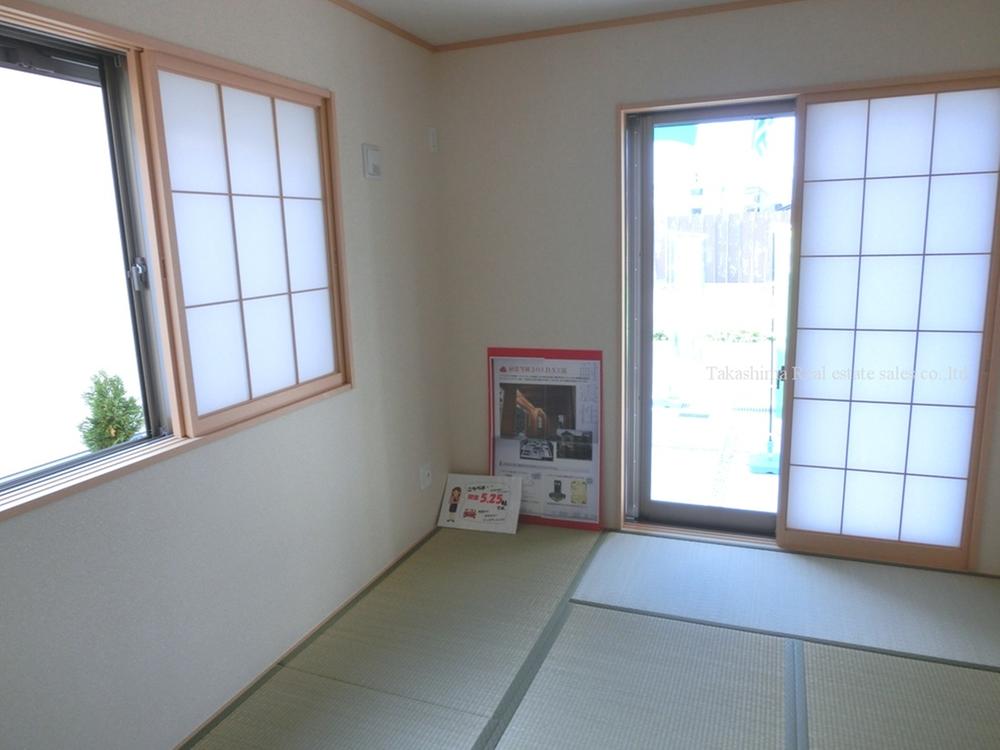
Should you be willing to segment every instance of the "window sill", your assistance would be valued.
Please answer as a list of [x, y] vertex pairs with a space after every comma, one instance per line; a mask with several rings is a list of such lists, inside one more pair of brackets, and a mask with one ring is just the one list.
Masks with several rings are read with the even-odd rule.
[[12, 487], [0, 492], [0, 521], [52, 501], [80, 491], [143, 467], [188, 449], [197, 443], [197, 439], [174, 437], [167, 437], [144, 442], [134, 447]]
[[331, 389], [201, 437], [183, 437], [173, 436], [145, 442], [132, 449], [120, 451], [105, 457], [0, 491], [0, 522], [16, 515], [89, 488], [186, 451], [203, 444], [324, 400], [331, 396], [351, 390], [353, 385], [348, 382]]

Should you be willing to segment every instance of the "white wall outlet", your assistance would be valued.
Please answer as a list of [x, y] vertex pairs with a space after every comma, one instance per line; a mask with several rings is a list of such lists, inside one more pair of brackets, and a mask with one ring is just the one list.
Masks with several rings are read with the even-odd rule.
[[425, 490], [429, 488], [432, 482], [432, 468], [430, 463], [424, 463], [419, 468], [419, 482], [420, 490]]

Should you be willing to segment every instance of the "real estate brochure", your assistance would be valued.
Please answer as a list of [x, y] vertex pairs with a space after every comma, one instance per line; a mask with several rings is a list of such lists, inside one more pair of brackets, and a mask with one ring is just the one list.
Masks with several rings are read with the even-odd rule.
[[521, 516], [545, 522], [598, 527], [600, 519], [601, 415], [602, 358], [600, 351], [517, 349], [493, 349], [488, 350], [489, 366], [491, 469], [494, 475], [520, 477], [522, 481]]

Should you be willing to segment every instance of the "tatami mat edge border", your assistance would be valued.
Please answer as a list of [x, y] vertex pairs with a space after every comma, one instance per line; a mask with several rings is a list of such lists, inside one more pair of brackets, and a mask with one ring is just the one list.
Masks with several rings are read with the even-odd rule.
[[844, 648], [932, 663], [996, 673], [1000, 673], [1000, 666], [981, 664], [941, 658], [922, 654], [884, 649], [843, 641], [819, 639], [799, 634], [755, 628], [703, 619], [686, 617], [643, 609], [626, 607], [583, 599], [571, 598], [569, 603], [585, 606], [675, 621], [739, 631], [800, 641], [804, 643], [811, 643]]
[[808, 750], [808, 726], [806, 694], [804, 645], [799, 639], [786, 639], [785, 644], [785, 696], [786, 750]]
[[504, 695], [472, 750], [493, 750], [498, 744], [560, 633], [569, 615], [572, 596], [601, 546], [609, 535], [606, 531], [602, 531], [584, 559], [557, 606]]

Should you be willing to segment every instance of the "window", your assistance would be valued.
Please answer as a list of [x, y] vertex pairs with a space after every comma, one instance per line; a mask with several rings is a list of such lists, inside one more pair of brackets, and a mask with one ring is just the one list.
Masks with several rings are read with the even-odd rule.
[[[187, 443], [181, 438], [204, 436], [350, 385], [339, 253], [333, 99], [330, 92], [170, 45], [60, 24], [60, 39], [30, 30], [52, 26], [31, 14], [0, 9], [0, 17], [17, 26], [0, 27], [0, 101], [7, 116], [0, 119], [0, 340], [6, 365], [0, 372], [0, 514], [42, 498], [52, 497]], [[110, 425], [113, 446], [87, 450], [78, 427], [89, 414], [83, 397], [97, 375], [129, 413], [130, 426]]]
[[[795, 549], [949, 568], [965, 568], [972, 539], [997, 306], [997, 220], [1000, 167], [1000, 81], [986, 76], [963, 81], [798, 96], [795, 101], [796, 179], [790, 209], [791, 259], [782, 273], [779, 232], [771, 231], [770, 275], [755, 275], [758, 239], [745, 229], [722, 233], [729, 263], [721, 279], [732, 283], [736, 318], [715, 300], [720, 236], [709, 197], [713, 187], [682, 180], [697, 132], [713, 121], [734, 122], [773, 102], [627, 115], [624, 125], [626, 240], [626, 364], [639, 375], [626, 377], [626, 512], [633, 518], [762, 532], [765, 526], [714, 508], [700, 516], [685, 509], [663, 519], [659, 499], [718, 506], [719, 487], [736, 489], [736, 504], [755, 502], [760, 487], [777, 488], [777, 543]], [[720, 412], [753, 412], [749, 394], [769, 391], [776, 398], [758, 410], [769, 414], [766, 447], [751, 454], [736, 425], [753, 416], [719, 418]], [[748, 325], [768, 316], [776, 323], [767, 330], [738, 330], [739, 348], [717, 332], [719, 320]], [[660, 215], [671, 186], [685, 208], [685, 220]], [[684, 143], [654, 165], [656, 136], [662, 127], [666, 139]], [[772, 337], [776, 353], [748, 361], [753, 344]], [[737, 196], [754, 215], [769, 208], [758, 194]], [[773, 282], [775, 293], [769, 303], [750, 289], [762, 280]], [[693, 419], [664, 425], [664, 404]], [[676, 360], [684, 345], [697, 353], [693, 369]], [[725, 485], [728, 465], [746, 469], [736, 485]], [[726, 156], [728, 175], [743, 176], [744, 162]], [[726, 393], [710, 381], [721, 371], [730, 382]], [[698, 281], [694, 294], [679, 283], [684, 273]], [[692, 335], [707, 334], [692, 347]]]
[[332, 182], [329, 166], [330, 99], [161, 54], [145, 54], [147, 89], [155, 121], [158, 175], [163, 186], [162, 236], [170, 262], [167, 267], [173, 323], [183, 356], [177, 358], [182, 390], [186, 391], [184, 418], [190, 434], [198, 435], [345, 383], [346, 375], [334, 236]]
[[[159, 403], [159, 388], [149, 360], [154, 344], [149, 324], [151, 309], [136, 226], [131, 154], [123, 135], [127, 129], [122, 56], [0, 27], [0, 135], [0, 340], [4, 361], [0, 374], [0, 489], [30, 477], [52, 472], [163, 434], [167, 430]], [[92, 414], [83, 397], [101, 372], [125, 386], [122, 399], [104, 398]], [[79, 425], [90, 417], [95, 423], [86, 440]], [[133, 409], [121, 409], [126, 399], [132, 399]]]

